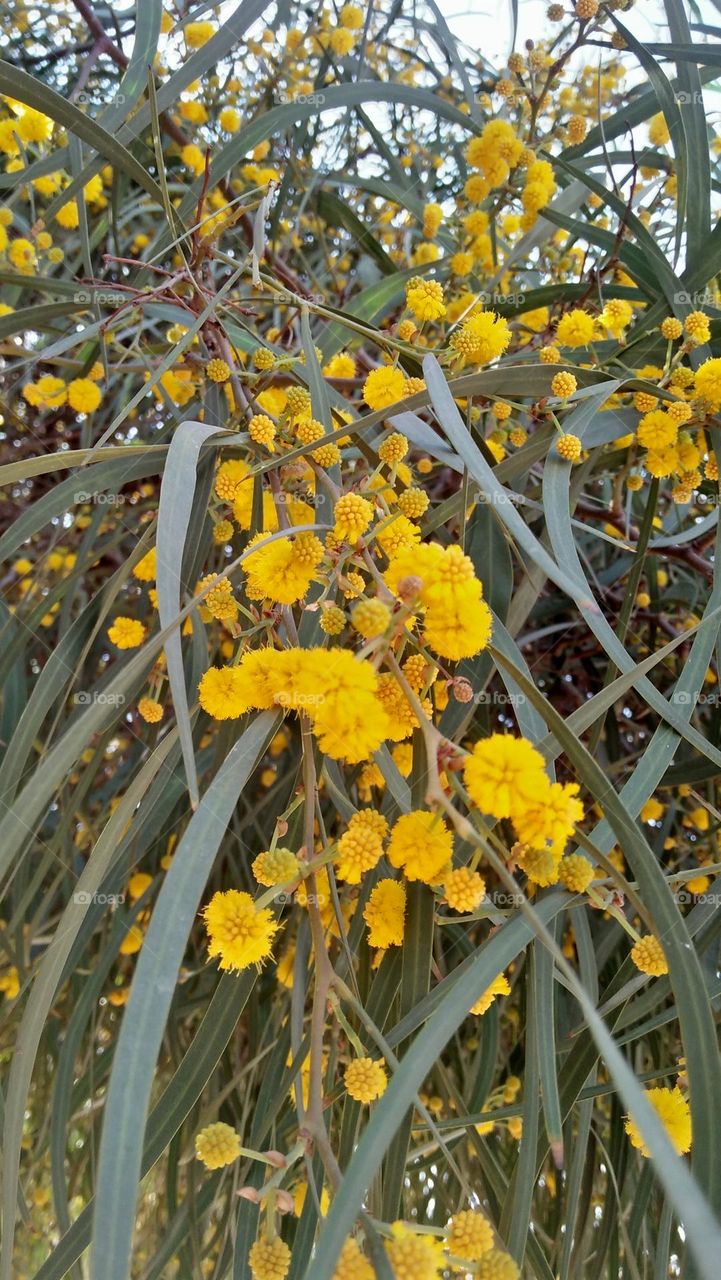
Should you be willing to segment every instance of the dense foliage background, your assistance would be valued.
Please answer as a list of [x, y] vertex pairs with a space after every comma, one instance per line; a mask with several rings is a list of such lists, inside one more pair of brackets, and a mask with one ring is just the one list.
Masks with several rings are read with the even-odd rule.
[[718, 439], [721, 381], [719, 174], [715, 84], [721, 61], [715, 17], [675, 0], [638, 17], [627, 0], [552, 4], [542, 22], [511, 6], [508, 56], [487, 62], [494, 14], [453, 33], [435, 1], [309, 6], [248, 0], [211, 6], [3, 4], [0, 73], [0, 358], [2, 365], [0, 848], [4, 1179], [0, 1279], [211, 1277], [215, 1280], [389, 1280], [717, 1277], [721, 1242], [719, 720]]

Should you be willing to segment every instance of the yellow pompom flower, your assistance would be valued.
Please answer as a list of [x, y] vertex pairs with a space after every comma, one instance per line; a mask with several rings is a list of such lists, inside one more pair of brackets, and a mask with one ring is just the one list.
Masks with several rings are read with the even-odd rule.
[[448, 1227], [447, 1242], [448, 1250], [452, 1255], [465, 1261], [476, 1261], [493, 1247], [493, 1229], [487, 1218], [481, 1213], [471, 1210], [466, 1210], [454, 1215]]
[[144, 937], [142, 930], [137, 924], [133, 924], [128, 929], [119, 949], [120, 954], [125, 955], [132, 955], [137, 953], [143, 945]]
[[184, 33], [187, 44], [190, 48], [195, 49], [200, 47], [209, 41], [215, 32], [215, 27], [213, 23], [209, 21], [199, 21], [189, 23], [184, 29]]
[[404, 936], [406, 901], [406, 890], [401, 882], [386, 877], [377, 883], [371, 893], [363, 913], [363, 918], [369, 930], [368, 937], [369, 946], [383, 948], [394, 945], [402, 945]]
[[388, 858], [393, 867], [402, 868], [407, 880], [419, 880], [431, 885], [452, 858], [453, 846], [453, 837], [442, 817], [429, 811], [415, 810], [398, 818], [392, 829], [388, 849]]
[[252, 1280], [284, 1280], [289, 1270], [291, 1259], [291, 1251], [279, 1236], [271, 1239], [261, 1237], [255, 1241], [249, 1252], [248, 1261]]
[[213, 358], [206, 363], [205, 371], [207, 376], [214, 382], [220, 384], [225, 383], [230, 377], [231, 370], [229, 365], [224, 359], [218, 358]]
[[374, 509], [372, 504], [366, 499], [355, 493], [346, 493], [336, 503], [334, 514], [335, 521], [333, 535], [337, 540], [355, 543], [367, 530], [373, 518]]
[[209, 954], [211, 958], [218, 957], [220, 970], [239, 971], [252, 965], [259, 966], [271, 955], [273, 941], [278, 930], [278, 926], [269, 908], [258, 908], [250, 894], [232, 889], [214, 895], [203, 914], [209, 938]]
[[721, 406], [721, 358], [712, 358], [705, 361], [696, 372], [694, 383], [695, 394], [705, 402], [716, 412]]
[[442, 1242], [430, 1236], [419, 1234], [401, 1222], [395, 1222], [391, 1228], [392, 1238], [386, 1245], [386, 1249], [393, 1273], [397, 1280], [440, 1280], [444, 1269]]
[[240, 126], [240, 114], [234, 107], [228, 106], [222, 109], [219, 115], [218, 119], [220, 127], [224, 132], [233, 133], [237, 132]]
[[681, 337], [683, 330], [683, 323], [674, 317], [667, 317], [662, 323], [660, 327], [660, 331], [663, 337], [669, 341], [674, 341]]
[[8, 253], [9, 260], [18, 272], [22, 274], [32, 274], [37, 264], [37, 256], [34, 245], [26, 238], [20, 237], [11, 241]]
[[418, 277], [413, 277], [408, 283], [406, 290], [406, 305], [416, 319], [421, 322], [434, 321], [443, 317], [446, 313], [443, 288], [439, 282]]
[[511, 332], [506, 320], [492, 311], [476, 311], [469, 316], [453, 334], [450, 341], [451, 350], [461, 359], [463, 364], [487, 364], [502, 355], [510, 344]]
[[[324, 546], [312, 532], [302, 532], [266, 543], [249, 554], [242, 567], [247, 576], [246, 589], [248, 596], [254, 600], [270, 599], [282, 604], [294, 604], [306, 595], [324, 554]], [[263, 542], [267, 535], [260, 533], [250, 542], [250, 549], [257, 542]]]
[[107, 634], [111, 642], [119, 649], [128, 649], [137, 647], [142, 644], [146, 633], [146, 628], [140, 621], [124, 616], [119, 616], [109, 628]]
[[595, 871], [593, 863], [581, 854], [570, 854], [562, 858], [559, 866], [558, 877], [563, 885], [571, 892], [584, 893], [594, 879]]
[[558, 372], [552, 379], [551, 384], [551, 388], [553, 395], [565, 399], [574, 393], [577, 388], [577, 381], [574, 375], [567, 372]]
[[275, 447], [276, 427], [272, 420], [266, 415], [254, 415], [251, 419], [248, 426], [249, 437], [256, 443], [265, 446], [271, 452], [275, 452]]
[[219, 466], [215, 479], [215, 491], [218, 498], [225, 502], [233, 502], [237, 495], [238, 489], [243, 482], [247, 480], [250, 474], [249, 464], [241, 459], [230, 459]]
[[239, 667], [212, 667], [205, 672], [199, 684], [198, 693], [200, 705], [215, 720], [235, 719], [244, 714], [251, 707], [246, 686]]
[[387, 1077], [385, 1069], [382, 1063], [369, 1057], [361, 1057], [352, 1061], [346, 1068], [344, 1074], [345, 1086], [350, 1096], [355, 1100], [363, 1104], [368, 1104], [383, 1095], [387, 1085]]
[[241, 1153], [241, 1141], [235, 1130], [228, 1124], [221, 1122], [217, 1122], [208, 1125], [198, 1132], [195, 1138], [195, 1150], [197, 1158], [210, 1170], [221, 1168], [234, 1162]]
[[97, 384], [88, 378], [80, 378], [69, 382], [67, 389], [67, 396], [70, 406], [77, 412], [88, 414], [98, 408], [102, 401], [102, 393]]
[[[375, 1280], [375, 1270], [371, 1264], [362, 1252], [358, 1243], [353, 1237], [349, 1237], [345, 1242], [339, 1256], [332, 1280]], [[347, 4], [344, 9], [354, 7]]]
[[254, 860], [252, 864], [252, 872], [259, 884], [270, 887], [281, 884], [288, 884], [299, 877], [301, 869], [298, 858], [291, 850], [284, 847], [278, 847], [274, 850], [261, 852]]
[[157, 550], [153, 546], [141, 559], [135, 566], [132, 571], [135, 578], [142, 582], [154, 582], [156, 577], [157, 567]]
[[593, 316], [580, 307], [571, 311], [562, 316], [557, 326], [556, 333], [556, 339], [559, 345], [573, 348], [586, 347], [594, 338], [596, 331], [596, 322]]
[[[506, 1251], [493, 1248], [484, 1254], [479, 1261], [474, 1272], [474, 1280], [519, 1280], [521, 1273], [514, 1259]], [[596, 4], [596, 0], [591, 1]], [[509, 1121], [509, 1131], [511, 1126]]]
[[[690, 1108], [679, 1088], [656, 1087], [645, 1091], [646, 1098], [658, 1115], [674, 1147], [679, 1155], [685, 1154], [690, 1150], [692, 1143], [692, 1134]], [[650, 1152], [643, 1139], [639, 1128], [630, 1116], [625, 1120], [625, 1130], [632, 1144], [645, 1157], [650, 1157]]]
[[493, 734], [488, 738], [477, 742], [464, 763], [464, 782], [471, 798], [481, 811], [497, 818], [510, 818], [520, 804], [531, 802], [544, 795], [548, 784], [543, 757], [527, 739], [504, 734]]
[[693, 311], [684, 319], [684, 330], [688, 338], [697, 345], [707, 343], [711, 338], [709, 317], [704, 313], [700, 311]]
[[354, 629], [366, 639], [376, 638], [385, 632], [389, 624], [391, 616], [388, 606], [378, 598], [360, 601], [353, 610], [351, 619]]
[[338, 860], [336, 866], [338, 876], [350, 884], [359, 884], [364, 874], [376, 866], [383, 854], [382, 840], [378, 831], [367, 825], [351, 820], [348, 830], [341, 837], [338, 843]]
[[562, 433], [556, 436], [556, 451], [565, 461], [576, 462], [581, 457], [582, 449], [582, 443], [579, 437], [572, 433]]
[[511, 989], [507, 979], [501, 972], [483, 992], [471, 1007], [470, 1013], [481, 1017], [491, 1006], [494, 1001], [497, 997], [510, 994]]
[[638, 442], [645, 448], [655, 450], [662, 450], [674, 444], [678, 436], [678, 423], [666, 412], [659, 409], [654, 409], [644, 415], [639, 424], [637, 431]]
[[371, 371], [366, 378], [363, 389], [363, 396], [365, 401], [372, 410], [383, 409], [400, 401], [404, 398], [405, 390], [405, 376], [400, 368], [385, 366]]
[[378, 450], [378, 454], [381, 460], [389, 465], [397, 464], [405, 457], [408, 451], [408, 440], [401, 432], [393, 432], [382, 442]]
[[637, 969], [651, 976], [661, 976], [668, 973], [668, 966], [661, 942], [653, 935], [647, 935], [637, 941], [631, 950], [630, 956]]
[[519, 841], [534, 850], [545, 850], [549, 848], [558, 858], [562, 855], [567, 841], [572, 834], [576, 823], [583, 819], [583, 806], [578, 798], [579, 786], [574, 783], [565, 784], [551, 783], [546, 779], [545, 787], [539, 790], [537, 797], [527, 802], [514, 802], [513, 821]]
[[153, 724], [157, 723], [163, 719], [163, 708], [162, 704], [155, 700], [148, 697], [143, 697], [138, 704], [138, 712], [141, 717], [146, 723]]
[[481, 875], [467, 867], [460, 867], [449, 872], [444, 878], [444, 893], [447, 903], [453, 910], [466, 913], [475, 911], [483, 900], [486, 889], [485, 881]]

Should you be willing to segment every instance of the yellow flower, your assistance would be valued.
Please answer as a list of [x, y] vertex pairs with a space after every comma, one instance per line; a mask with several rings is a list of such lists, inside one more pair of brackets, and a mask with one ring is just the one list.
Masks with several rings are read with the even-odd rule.
[[189, 23], [184, 29], [185, 38], [189, 47], [193, 49], [197, 49], [209, 41], [215, 32], [215, 27], [213, 23], [209, 21], [198, 21]]
[[454, 910], [461, 912], [472, 912], [476, 910], [485, 896], [486, 886], [482, 876], [466, 867], [461, 867], [449, 872], [444, 878], [444, 892], [447, 903]]
[[662, 410], [655, 409], [643, 415], [637, 430], [637, 440], [645, 448], [656, 450], [662, 450], [676, 443], [678, 435], [678, 425], [670, 415]]
[[447, 1239], [448, 1251], [454, 1256], [467, 1261], [476, 1261], [493, 1247], [493, 1230], [489, 1220], [481, 1213], [470, 1210], [466, 1210], [454, 1215], [449, 1225]]
[[661, 976], [668, 973], [668, 966], [661, 942], [653, 935], [647, 935], [636, 942], [630, 953], [632, 961], [641, 972], [654, 976]]
[[721, 358], [713, 358], [705, 361], [695, 373], [695, 393], [715, 411], [721, 408]]
[[209, 937], [209, 956], [219, 958], [219, 967], [223, 970], [239, 971], [252, 965], [258, 966], [271, 955], [273, 941], [278, 930], [278, 926], [269, 908], [257, 908], [250, 894], [232, 889], [214, 895], [203, 913]]
[[255, 1241], [249, 1252], [248, 1262], [253, 1280], [285, 1280], [290, 1265], [291, 1257], [290, 1248], [277, 1236], [272, 1239], [262, 1237]]
[[507, 979], [503, 973], [500, 973], [484, 991], [472, 1006], [470, 1012], [475, 1015], [481, 1016], [489, 1009], [495, 999], [499, 996], [510, 994], [511, 989]]
[[440, 283], [420, 277], [413, 277], [408, 283], [406, 289], [406, 300], [407, 306], [416, 319], [422, 322], [429, 321], [434, 321], [443, 317], [446, 312], [443, 289]]
[[352, 1061], [345, 1069], [344, 1078], [347, 1091], [353, 1099], [361, 1103], [367, 1104], [383, 1095], [387, 1084], [387, 1075], [382, 1063], [367, 1057], [361, 1057]]
[[336, 539], [353, 543], [357, 542], [369, 526], [373, 517], [374, 506], [366, 499], [355, 493], [346, 493], [336, 503], [334, 515], [335, 523], [333, 533]]
[[241, 1153], [241, 1144], [239, 1136], [231, 1126], [222, 1122], [216, 1122], [206, 1126], [195, 1136], [195, 1150], [197, 1158], [210, 1170], [221, 1168], [235, 1161]]
[[561, 317], [556, 329], [556, 339], [559, 345], [573, 348], [586, 347], [593, 340], [596, 330], [596, 322], [593, 316], [583, 309], [573, 309]]
[[[249, 597], [254, 600], [270, 599], [279, 603], [290, 605], [302, 599], [308, 591], [324, 554], [324, 546], [312, 532], [302, 532], [296, 535], [280, 538], [250, 553], [242, 566], [247, 576], [246, 590]], [[251, 543], [264, 540], [267, 535], [260, 533]]]
[[387, 878], [378, 881], [371, 893], [363, 913], [363, 918], [369, 930], [368, 937], [369, 946], [383, 948], [393, 945], [403, 945], [406, 902], [406, 890], [401, 882]]
[[444, 1269], [442, 1243], [431, 1236], [418, 1234], [401, 1222], [396, 1222], [391, 1226], [392, 1239], [385, 1245], [393, 1273], [397, 1280], [440, 1280]]
[[[474, 1271], [475, 1280], [519, 1280], [520, 1271], [514, 1259], [507, 1252], [494, 1248], [483, 1254]], [[514, 1133], [509, 1120], [509, 1131], [516, 1137], [520, 1137], [520, 1133]], [[512, 1118], [513, 1121], [521, 1118]]]
[[31, 274], [37, 264], [37, 256], [34, 245], [27, 239], [20, 237], [11, 241], [8, 253], [9, 260], [20, 274]]
[[559, 879], [570, 892], [584, 893], [594, 879], [595, 871], [593, 863], [582, 855], [577, 853], [565, 856], [562, 860], [559, 867]]
[[163, 707], [161, 703], [148, 697], [143, 697], [138, 704], [138, 713], [145, 722], [152, 724], [157, 723], [163, 719]]
[[93, 412], [102, 403], [102, 393], [97, 384], [88, 378], [78, 378], [69, 383], [67, 389], [67, 396], [70, 406], [77, 412], [85, 414]]
[[0, 975], [0, 990], [8, 1000], [12, 1000], [16, 998], [20, 991], [20, 985], [19, 974], [16, 966], [12, 965], [4, 969]]
[[[332, 1280], [375, 1280], [376, 1271], [362, 1252], [358, 1243], [353, 1237], [349, 1237], [345, 1242], [339, 1256]], [[355, 6], [345, 5], [344, 10]]]
[[220, 720], [237, 718], [245, 713], [251, 705], [238, 667], [214, 667], [205, 672], [200, 682], [198, 692], [200, 705], [213, 719]]
[[224, 383], [229, 379], [231, 371], [229, 366], [224, 359], [215, 358], [208, 361], [205, 368], [206, 375], [215, 383]]
[[405, 386], [405, 376], [400, 368], [387, 366], [372, 370], [366, 378], [363, 389], [363, 395], [366, 402], [372, 410], [383, 409], [400, 401], [404, 398]]
[[67, 401], [67, 389], [63, 379], [50, 375], [44, 375], [35, 383], [26, 384], [23, 388], [23, 396], [30, 403], [40, 408], [56, 408], [62, 406]]
[[497, 818], [509, 818], [517, 809], [519, 804], [524, 804], [544, 795], [548, 781], [542, 756], [528, 740], [504, 734], [492, 734], [489, 738], [476, 742], [472, 754], [464, 761], [464, 781], [471, 798], [481, 811]]
[[146, 628], [140, 621], [124, 616], [118, 616], [108, 630], [108, 637], [113, 644], [120, 649], [128, 649], [137, 647], [142, 644], [146, 633]]
[[219, 122], [220, 126], [225, 132], [232, 133], [237, 132], [240, 126], [240, 114], [234, 107], [226, 106], [221, 111], [219, 115]]
[[119, 948], [120, 955], [131, 955], [137, 953], [143, 945], [144, 937], [142, 930], [137, 924], [132, 924], [128, 930]]
[[[180, 153], [182, 162], [186, 167], [191, 169], [197, 174], [203, 173], [205, 166], [205, 157], [203, 153], [196, 144], [189, 143], [183, 146]], [[204, 25], [202, 24], [190, 24], [193, 25]]]
[[157, 552], [154, 546], [135, 566], [132, 571], [134, 577], [143, 582], [151, 582], [155, 581], [157, 569]]
[[476, 311], [470, 315], [452, 335], [450, 345], [454, 353], [461, 359], [463, 364], [487, 364], [499, 357], [507, 349], [511, 339], [511, 331], [505, 319], [496, 315], [494, 311]]
[[289, 849], [282, 847], [278, 847], [274, 850], [261, 852], [252, 863], [252, 871], [259, 884], [266, 886], [289, 883], [300, 875], [300, 864], [296, 855]]
[[[657, 1087], [646, 1091], [646, 1099], [652, 1105], [663, 1125], [674, 1147], [679, 1155], [687, 1153], [692, 1146], [692, 1135], [690, 1109], [686, 1100], [678, 1087], [673, 1088]], [[625, 1122], [625, 1130], [632, 1144], [645, 1157], [649, 1157], [650, 1153], [635, 1122], [629, 1116]]]
[[437, 814], [422, 810], [415, 810], [398, 818], [392, 829], [388, 849], [388, 859], [395, 868], [402, 868], [407, 879], [419, 880], [432, 885], [452, 857], [453, 847], [453, 837], [444, 820]]

